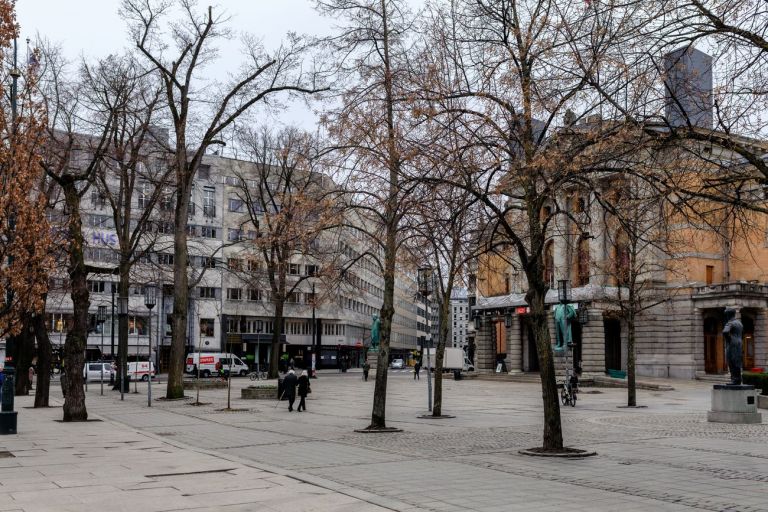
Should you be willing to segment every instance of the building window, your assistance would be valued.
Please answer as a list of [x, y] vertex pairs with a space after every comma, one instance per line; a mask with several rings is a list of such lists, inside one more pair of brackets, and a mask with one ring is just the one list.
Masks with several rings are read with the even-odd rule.
[[261, 268], [259, 261], [255, 259], [249, 258], [247, 261], [247, 270], [250, 272], [255, 272], [260, 270]]
[[210, 165], [204, 164], [202, 164], [198, 166], [198, 178], [202, 180], [209, 180], [210, 178]]
[[237, 318], [229, 318], [227, 321], [227, 332], [232, 333], [237, 333], [241, 332], [240, 329], [240, 320]]
[[617, 236], [617, 238], [614, 250], [615, 256], [614, 266], [616, 274], [615, 276], [617, 285], [628, 285], [630, 278], [630, 252], [626, 234], [621, 231]]
[[544, 253], [544, 278], [546, 283], [550, 288], [554, 288], [555, 285], [554, 280], [554, 243], [551, 239], [545, 246]]
[[237, 229], [233, 229], [232, 228], [228, 229], [228, 241], [238, 241], [242, 239], [241, 230]]
[[262, 295], [261, 290], [252, 288], [251, 287], [248, 291], [248, 300], [251, 301], [261, 301], [262, 299]]
[[211, 217], [216, 217], [215, 202], [215, 189], [207, 187], [203, 191], [203, 212], [204, 216]]
[[214, 319], [206, 318], [200, 318], [200, 337], [214, 337]]
[[228, 203], [228, 207], [230, 212], [241, 213], [243, 210], [244, 201], [238, 198], [234, 198], [230, 197]]
[[227, 291], [227, 299], [229, 300], [238, 301], [242, 300], [242, 289], [240, 288], [228, 288]]
[[216, 288], [214, 287], [198, 287], [199, 293], [199, 297], [202, 298], [209, 298], [211, 299], [216, 298]]
[[146, 182], [140, 182], [137, 187], [138, 191], [138, 208], [143, 209], [147, 208], [149, 204], [149, 184]]
[[99, 208], [104, 208], [106, 205], [106, 195], [94, 188], [91, 192], [91, 200], [92, 206]]
[[712, 285], [714, 281], [714, 266], [708, 265], [706, 267], [706, 285]]
[[147, 335], [146, 321], [146, 317], [128, 316], [128, 335]]
[[230, 270], [237, 271], [242, 271], [243, 269], [243, 260], [238, 258], [228, 258], [227, 263], [227, 265]]
[[167, 190], [165, 190], [160, 199], [160, 210], [168, 212], [173, 211], [174, 207], [173, 202], [173, 196], [171, 192]]
[[577, 282], [578, 286], [585, 286], [589, 284], [590, 270], [590, 262], [589, 239], [585, 238], [581, 238], [578, 243], [577, 254]]
[[318, 271], [318, 266], [316, 265], [305, 265], [305, 275], [308, 276], [313, 276], [317, 275]]
[[87, 286], [89, 293], [104, 293], [105, 289], [105, 282], [103, 281], [87, 280]]
[[51, 332], [57, 333], [61, 333], [68, 332], [72, 325], [73, 321], [73, 317], [71, 314], [61, 313], [57, 313], [55, 314], [48, 314], [48, 320], [49, 318], [48, 325], [50, 326]]
[[299, 275], [300, 273], [300, 268], [299, 264], [289, 263], [288, 272], [291, 275]]
[[208, 226], [201, 226], [200, 231], [200, 236], [204, 238], [210, 238], [214, 239], [218, 237], [217, 236], [216, 228]]

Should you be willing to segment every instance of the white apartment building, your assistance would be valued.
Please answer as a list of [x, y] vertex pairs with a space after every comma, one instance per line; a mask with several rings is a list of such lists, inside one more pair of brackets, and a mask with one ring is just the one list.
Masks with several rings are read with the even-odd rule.
[[[187, 229], [190, 255], [190, 292], [187, 340], [187, 351], [232, 351], [254, 362], [267, 363], [274, 326], [274, 309], [266, 279], [252, 279], [264, 265], [248, 242], [256, 236], [243, 217], [243, 179], [258, 179], [259, 168], [255, 164], [214, 155], [205, 156], [194, 182]], [[284, 330], [281, 349], [300, 366], [309, 366], [313, 356], [317, 367], [360, 366], [369, 347], [372, 317], [379, 314], [383, 299], [383, 279], [373, 258], [364, 256], [372, 250], [359, 230], [340, 228], [320, 238], [320, 243], [333, 244], [331, 252], [345, 271], [345, 278], [330, 289], [324, 289], [326, 281], [317, 277], [322, 263], [311, 257], [298, 254], [289, 262], [288, 280], [301, 281], [284, 308]], [[172, 272], [173, 266], [173, 204], [170, 188], [166, 199], [164, 195], [153, 215], [157, 227], [148, 235], [154, 242], [153, 252], [134, 267], [129, 298], [129, 358], [154, 359], [162, 369], [167, 367], [170, 349], [173, 302]], [[92, 325], [87, 344], [88, 358], [115, 356], [117, 344], [116, 276], [93, 274], [89, 278]], [[96, 193], [84, 199], [81, 208], [86, 246], [86, 263], [106, 267], [118, 263], [117, 239], [109, 203]], [[406, 276], [397, 278], [391, 342], [392, 357], [405, 357], [417, 348], [417, 307], [415, 303], [415, 283]], [[54, 350], [63, 345], [72, 317], [72, 305], [67, 288], [66, 276], [64, 272], [52, 279], [46, 312]], [[151, 324], [153, 352], [149, 350], [149, 311], [144, 305], [143, 286], [146, 282], [156, 284], [160, 291]], [[134, 198], [136, 211], [140, 211], [146, 198], [143, 182]], [[98, 306], [107, 306], [107, 321], [102, 325], [95, 322]]]
[[450, 303], [450, 321], [449, 342], [451, 347], [467, 350], [468, 340], [467, 334], [468, 332], [470, 317], [468, 296], [466, 290], [462, 289], [455, 289], [452, 295]]

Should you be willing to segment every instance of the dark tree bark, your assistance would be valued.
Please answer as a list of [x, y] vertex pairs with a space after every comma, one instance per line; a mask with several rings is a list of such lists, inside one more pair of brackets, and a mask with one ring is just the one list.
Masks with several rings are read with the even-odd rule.
[[66, 372], [66, 379], [62, 379], [65, 395], [63, 418], [64, 422], [87, 421], [88, 415], [86, 410], [82, 371], [85, 361], [85, 352], [88, 330], [89, 292], [87, 286], [87, 271], [84, 261], [84, 243], [80, 213], [80, 196], [76, 186], [77, 181], [66, 175], [60, 181], [64, 193], [66, 205], [69, 213], [68, 232], [70, 240], [68, 270], [71, 283], [71, 296], [73, 303], [73, 322], [71, 330], [67, 334], [64, 347], [64, 361]]
[[16, 336], [14, 345], [15, 349], [14, 360], [16, 372], [15, 379], [15, 396], [24, 396], [28, 395], [31, 388], [31, 382], [29, 378], [29, 368], [31, 367], [35, 349], [34, 344], [34, 335], [32, 331], [32, 315], [30, 315], [24, 320], [22, 331]]
[[33, 327], [37, 343], [38, 362], [37, 367], [37, 383], [35, 391], [35, 398], [34, 407], [49, 407], [50, 375], [51, 375], [52, 355], [51, 343], [48, 334], [44, 312], [33, 317]]

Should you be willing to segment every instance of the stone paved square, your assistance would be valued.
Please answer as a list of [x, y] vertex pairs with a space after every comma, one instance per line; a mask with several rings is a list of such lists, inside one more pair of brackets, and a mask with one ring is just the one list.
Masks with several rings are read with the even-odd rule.
[[[117, 510], [180, 510], [283, 510], [396, 510], [400, 511], [605, 510], [640, 511], [663, 510], [768, 510], [768, 425], [731, 425], [706, 422], [710, 384], [693, 381], [664, 380], [674, 391], [640, 391], [639, 400], [645, 409], [623, 409], [625, 389], [587, 388], [575, 408], [561, 409], [566, 444], [597, 451], [597, 456], [580, 460], [532, 458], [518, 454], [519, 449], [540, 445], [542, 415], [539, 384], [480, 380], [445, 381], [444, 411], [457, 418], [438, 420], [416, 418], [426, 412], [426, 379], [414, 382], [408, 374], [394, 374], [389, 378], [388, 424], [404, 429], [401, 434], [357, 434], [353, 430], [367, 425], [374, 385], [350, 374], [321, 373], [308, 400], [308, 413], [288, 412], [286, 402], [232, 399], [233, 412], [226, 412], [226, 390], [203, 390], [200, 398], [209, 405], [194, 407], [187, 401], [154, 401], [151, 410], [146, 405], [145, 387], [121, 402], [117, 393], [89, 391], [87, 402], [91, 415], [104, 421], [81, 424], [58, 424], [61, 409], [20, 409], [19, 435], [0, 439], [0, 444], [16, 457], [0, 460], [2, 510], [79, 510], [110, 505], [112, 495], [130, 495], [132, 504]], [[249, 381], [234, 379], [232, 397]]]

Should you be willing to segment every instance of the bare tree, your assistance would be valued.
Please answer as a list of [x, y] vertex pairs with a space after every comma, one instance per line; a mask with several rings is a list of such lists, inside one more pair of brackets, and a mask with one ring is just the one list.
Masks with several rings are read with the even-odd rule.
[[407, 53], [409, 44], [411, 16], [402, 0], [317, 0], [317, 6], [321, 13], [346, 22], [328, 42], [328, 48], [337, 62], [338, 82], [347, 84], [340, 92], [341, 108], [326, 115], [325, 120], [337, 148], [345, 178], [344, 185], [351, 197], [345, 202], [354, 207], [364, 221], [355, 228], [365, 230], [378, 249], [360, 257], [373, 257], [379, 261], [384, 276], [384, 294], [380, 317], [380, 340], [370, 430], [387, 429], [385, 416], [387, 380], [392, 325], [397, 254], [400, 245], [405, 213], [409, 208], [410, 187], [403, 183], [404, 168], [408, 165], [410, 154], [405, 136], [411, 121], [407, 99], [408, 73]]
[[[211, 145], [221, 144], [225, 130], [257, 104], [268, 105], [282, 93], [312, 94], [323, 89], [315, 81], [315, 76], [308, 76], [302, 69], [304, 42], [296, 37], [273, 53], [268, 53], [253, 39], [247, 40], [246, 50], [247, 60], [229, 83], [206, 83], [200, 79], [202, 68], [216, 58], [215, 41], [226, 36], [225, 18], [215, 15], [212, 6], [199, 14], [192, 0], [165, 1], [143, 0], [123, 0], [122, 13], [131, 27], [131, 33], [139, 51], [157, 72], [164, 90], [165, 102], [173, 133], [172, 165], [176, 189], [173, 328], [167, 398], [183, 397], [183, 375], [188, 314], [188, 279], [187, 270], [188, 250], [185, 230], [188, 218], [191, 187], [202, 158]], [[170, 28], [171, 46], [164, 44], [163, 23], [175, 10], [181, 18], [164, 25]]]
[[[672, 226], [675, 216], [679, 217], [677, 209], [667, 201], [664, 192], [638, 176], [629, 174], [617, 175], [613, 173], [595, 185], [594, 197], [602, 210], [602, 220], [600, 226], [610, 249], [604, 260], [595, 262], [599, 277], [607, 278], [607, 284], [615, 286], [615, 293], [606, 294], [605, 301], [618, 306], [621, 318], [625, 320], [627, 328], [627, 407], [637, 407], [636, 375], [636, 328], [644, 312], [674, 297], [675, 290], [667, 285], [669, 278], [675, 274], [674, 254], [684, 247], [678, 233]], [[580, 237], [579, 241], [587, 239]]]
[[305, 303], [317, 303], [317, 297], [308, 291], [307, 280], [322, 277], [327, 283], [333, 274], [334, 265], [329, 264], [329, 252], [322, 242], [325, 231], [338, 224], [337, 215], [338, 209], [334, 204], [335, 189], [331, 185], [330, 180], [315, 169], [318, 156], [318, 144], [315, 138], [294, 128], [288, 128], [276, 132], [266, 129], [241, 133], [241, 144], [254, 165], [249, 167], [250, 171], [237, 172], [239, 203], [233, 206], [242, 211], [238, 232], [244, 258], [236, 258], [236, 263], [229, 264], [231, 272], [249, 285], [248, 293], [255, 294], [251, 299], [270, 304], [274, 318], [269, 369], [270, 378], [277, 377], [280, 344], [284, 330], [284, 313], [286, 304], [298, 304], [301, 297], [306, 298]]
[[[553, 357], [544, 299], [555, 278], [544, 254], [553, 233], [557, 220], [570, 215], [562, 196], [563, 190], [586, 183], [593, 167], [609, 158], [609, 149], [629, 135], [623, 124], [590, 117], [609, 104], [595, 84], [605, 61], [628, 34], [604, 26], [605, 17], [609, 15], [616, 26], [632, 26], [633, 7], [612, 10], [607, 6], [599, 17], [577, 5], [544, 0], [481, 0], [454, 2], [450, 11], [436, 13], [448, 28], [430, 46], [440, 54], [431, 60], [437, 65], [459, 69], [456, 73], [435, 72], [432, 85], [423, 90], [431, 108], [422, 110], [425, 117], [442, 117], [442, 124], [461, 126], [474, 165], [461, 167], [462, 172], [435, 179], [448, 182], [473, 194], [488, 220], [483, 235], [489, 248], [507, 246], [527, 279], [526, 297], [539, 361], [544, 412], [543, 451], [562, 451], [563, 443]], [[605, 37], [591, 37], [598, 29]], [[610, 75], [618, 83], [621, 74]]]
[[[131, 55], [122, 57], [112, 56], [84, 68], [83, 93], [94, 109], [116, 112], [108, 133], [108, 148], [100, 155], [101, 163], [94, 177], [95, 182], [91, 192], [91, 206], [97, 208], [108, 207], [116, 233], [117, 247], [117, 267], [104, 268], [103, 273], [118, 275], [118, 297], [127, 297], [134, 267], [137, 262], [149, 260], [154, 250], [157, 232], [169, 233], [173, 231], [157, 210], [169, 210], [170, 200], [167, 134], [155, 124], [157, 120], [161, 89]], [[116, 377], [116, 384], [123, 383], [127, 366], [128, 336], [128, 317], [119, 316], [118, 333], [118, 351], [120, 359]]]

